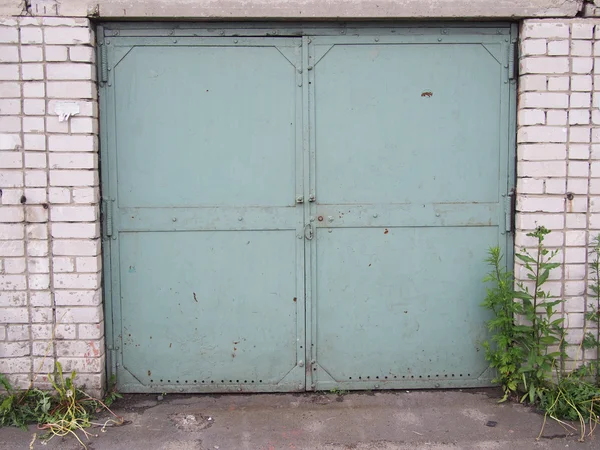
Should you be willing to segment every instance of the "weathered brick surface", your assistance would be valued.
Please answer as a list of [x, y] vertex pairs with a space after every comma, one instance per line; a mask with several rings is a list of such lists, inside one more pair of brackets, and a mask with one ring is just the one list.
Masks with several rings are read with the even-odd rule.
[[[2, 194], [0, 201], [0, 370], [24, 388], [33, 380], [42, 387], [46, 383], [45, 372], [51, 370], [56, 360], [63, 359], [67, 370], [75, 367], [91, 391], [98, 392], [104, 385], [104, 326], [102, 309], [99, 210], [97, 95], [95, 77], [94, 29], [86, 18], [14, 18], [13, 25], [0, 27], [0, 187]], [[62, 101], [79, 102], [80, 113], [68, 121], [60, 122], [55, 111], [56, 104]]]
[[[587, 269], [590, 258], [588, 248], [592, 239], [600, 233], [600, 85], [600, 59], [594, 57], [600, 54], [600, 19], [525, 20], [521, 27], [518, 117], [517, 213], [515, 241], [517, 251], [534, 243], [525, 235], [541, 224], [553, 231], [546, 241], [550, 247], [559, 250], [558, 261], [564, 261], [564, 268], [556, 273], [550, 291], [566, 299], [563, 312], [570, 333], [568, 354], [574, 357], [585, 325], [584, 316], [587, 306], [586, 294], [589, 290], [590, 276]], [[525, 273], [516, 261], [515, 273], [525, 280]], [[587, 359], [595, 358], [595, 354], [587, 352], [582, 355]]]

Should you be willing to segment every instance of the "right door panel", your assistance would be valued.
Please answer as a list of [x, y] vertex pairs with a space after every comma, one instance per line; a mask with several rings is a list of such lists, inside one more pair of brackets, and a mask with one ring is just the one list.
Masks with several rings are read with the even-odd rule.
[[405, 37], [315, 37], [310, 55], [314, 64], [312, 79], [314, 150], [311, 185], [317, 197], [310, 211], [316, 230], [311, 252], [313, 354], [312, 383], [317, 389], [344, 388], [477, 386], [491, 384], [481, 343], [486, 337], [486, 311], [479, 306], [486, 294], [482, 280], [487, 270], [484, 261], [488, 247], [498, 245], [506, 249], [505, 203], [509, 176], [509, 103], [511, 90], [507, 70], [509, 45], [507, 35], [437, 37], [433, 35]]

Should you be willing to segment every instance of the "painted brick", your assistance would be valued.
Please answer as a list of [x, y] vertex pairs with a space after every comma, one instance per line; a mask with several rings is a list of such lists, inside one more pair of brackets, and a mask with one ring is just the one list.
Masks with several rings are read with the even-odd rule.
[[95, 55], [94, 48], [90, 46], [91, 47], [83, 46], [74, 46], [69, 48], [69, 60], [76, 62], [89, 62], [91, 63], [95, 61]]
[[548, 42], [544, 39], [529, 39], [524, 41], [521, 47], [522, 55], [544, 55], [547, 50], [546, 43]]
[[581, 73], [586, 74], [591, 72], [594, 65], [594, 60], [591, 58], [582, 58], [578, 57], [572, 59], [572, 73]]
[[586, 109], [580, 110], [570, 110], [568, 114], [569, 116], [569, 125], [586, 125], [590, 123], [590, 111]]
[[568, 165], [567, 175], [570, 177], [589, 177], [590, 166], [587, 161], [570, 161]]
[[32, 187], [43, 187], [47, 186], [47, 175], [46, 171], [40, 170], [26, 170], [25, 173], [25, 185]]
[[591, 128], [587, 127], [571, 127], [569, 131], [569, 142], [584, 143], [589, 143], [591, 140]]
[[[52, 236], [56, 238], [93, 239], [99, 237], [100, 227], [98, 223], [91, 222], [93, 223], [52, 223]], [[97, 208], [93, 207], [81, 207], [87, 209], [85, 214], [91, 214], [90, 208], [95, 213], [97, 213]]]
[[78, 374], [78, 378], [82, 374], [88, 372], [95, 373], [99, 373], [104, 370], [105, 362], [105, 358], [103, 354], [101, 357], [97, 358], [81, 358], [59, 357], [58, 360], [61, 364], [64, 372], [76, 371]]
[[78, 334], [80, 339], [101, 339], [104, 335], [104, 324], [80, 324], [77, 326], [78, 330]]
[[59, 187], [64, 186], [94, 186], [99, 184], [98, 171], [83, 170], [50, 170], [50, 185]]
[[[61, 290], [56, 290], [55, 297], [56, 304], [60, 306], [100, 306], [102, 302], [101, 290]], [[69, 274], [64, 275], [75, 276], [70, 274]], [[99, 279], [99, 275], [96, 275]]]
[[568, 155], [569, 159], [583, 159], [587, 160], [590, 156], [590, 148], [589, 144], [570, 144], [569, 146]]
[[546, 114], [546, 125], [567, 125], [567, 111], [561, 110], [549, 110]]
[[522, 29], [522, 39], [531, 38], [568, 38], [570, 33], [569, 30], [569, 25], [561, 22], [542, 21], [538, 22], [530, 21], [525, 23]]
[[26, 258], [17, 258], [11, 257], [4, 260], [4, 273], [9, 274], [23, 274], [26, 270], [27, 266], [26, 265]]
[[28, 323], [28, 319], [29, 317], [27, 308], [0, 308], [0, 323], [4, 323], [8, 324], [13, 323]]
[[50, 261], [47, 257], [45, 258], [28, 258], [27, 265], [29, 273], [50, 273]]
[[39, 62], [43, 61], [43, 47], [39, 46], [22, 46], [20, 50], [20, 54], [22, 62]]
[[53, 243], [52, 247], [54, 255], [61, 256], [95, 256], [100, 254], [100, 242], [98, 239], [94, 240], [84, 239], [56, 239]]
[[524, 178], [517, 178], [517, 192], [525, 194], [540, 194], [544, 193], [544, 179]]
[[48, 231], [46, 226], [42, 224], [28, 224], [26, 228], [26, 232], [27, 236], [30, 240], [39, 239], [47, 239], [48, 235]]
[[4, 239], [23, 239], [25, 234], [24, 233], [24, 224], [4, 224], [0, 223], [0, 235]]
[[571, 25], [571, 37], [574, 39], [593, 39], [594, 29], [594, 23], [575, 23]]
[[42, 29], [37, 27], [22, 27], [20, 31], [21, 33], [20, 39], [22, 44], [40, 44], [43, 42]]
[[565, 207], [565, 202], [564, 198], [543, 196], [538, 197], [532, 196], [519, 196], [517, 199], [517, 210], [521, 211], [536, 212], [563, 212]]
[[99, 255], [94, 257], [76, 257], [76, 267], [78, 273], [95, 273], [101, 271], [102, 267], [102, 259]]
[[71, 27], [58, 27], [54, 28], [44, 28], [44, 42], [47, 44], [59, 44], [74, 45], [76, 44], [93, 45], [93, 36], [91, 30], [83, 27], [79, 28]]
[[[98, 218], [98, 208], [94, 206], [85, 206], [50, 206], [50, 217], [53, 222], [95, 222]], [[53, 236], [56, 229], [59, 230], [64, 224], [55, 223], [53, 226]]]
[[[69, 133], [69, 123], [66, 121], [60, 123], [58, 116], [46, 116], [46, 128], [48, 132], [53, 133]], [[53, 111], [51, 108], [49, 111]], [[52, 135], [48, 136], [52, 138]]]
[[0, 115], [17, 115], [21, 113], [21, 103], [19, 99], [0, 99]]
[[7, 335], [7, 339], [11, 341], [23, 341], [29, 339], [30, 327], [29, 325], [21, 324], [16, 325], [8, 325], [6, 329]]
[[49, 156], [49, 164], [51, 169], [94, 169], [98, 168], [98, 159], [97, 154], [93, 153], [51, 153]]
[[519, 90], [523, 92], [528, 91], [542, 91], [546, 90], [547, 86], [547, 77], [543, 75], [522, 75], [519, 80]]
[[[557, 77], [548, 77], [548, 91], [568, 91], [570, 88], [570, 77], [566, 76], [561, 76]], [[568, 98], [567, 101], [568, 104]]]
[[45, 188], [31, 188], [28, 187], [24, 190], [24, 194], [29, 204], [42, 204], [47, 202], [47, 193]]
[[79, 133], [98, 134], [98, 123], [97, 119], [90, 117], [73, 117], [70, 121], [71, 129], [71, 133]]
[[19, 37], [18, 28], [5, 26], [0, 26], [0, 43], [19, 43]]
[[102, 307], [98, 306], [89, 307], [87, 306], [78, 307], [73, 306], [63, 307], [62, 306], [56, 308], [57, 317], [63, 317], [63, 322], [74, 323], [99, 323], [103, 320]]
[[[27, 306], [27, 300], [28, 296], [26, 291], [0, 291], [0, 306], [5, 307], [23, 307]], [[0, 324], [2, 321], [0, 316], [0, 318]]]
[[[44, 117], [23, 117], [22, 120], [23, 133], [44, 133], [45, 129], [44, 124]], [[45, 150], [45, 138], [39, 138], [37, 143], [44, 142], [41, 145]], [[26, 145], [32, 146], [32, 141], [30, 137]], [[41, 150], [43, 149], [37, 148], [27, 148], [27, 150]]]
[[517, 171], [521, 177], [564, 177], [566, 174], [566, 167], [567, 165], [565, 161], [542, 161], [538, 162], [522, 161], [518, 163]]
[[23, 168], [23, 155], [20, 153], [4, 151], [0, 151], [0, 169], [11, 168]]
[[561, 143], [567, 141], [567, 128], [562, 127], [540, 126], [528, 126], [519, 128], [517, 138], [518, 143]]
[[30, 240], [27, 244], [27, 252], [28, 256], [47, 256], [49, 251], [48, 245], [48, 241], [44, 240]]
[[2, 240], [0, 243], [0, 256], [5, 257], [23, 256], [25, 247], [24, 241], [20, 240]]
[[589, 75], [575, 75], [571, 77], [571, 90], [575, 91], [579, 91], [588, 92], [592, 90], [592, 77]]
[[19, 50], [17, 46], [0, 46], [0, 63], [12, 63], [19, 62]]
[[16, 133], [21, 132], [21, 120], [19, 117], [7, 116], [3, 116], [0, 122], [0, 131], [3, 132]]
[[78, 81], [74, 82], [55, 81], [47, 83], [47, 94], [49, 98], [70, 99], [95, 99], [97, 95], [95, 83], [91, 81]]
[[23, 113], [33, 116], [43, 116], [46, 112], [46, 101], [42, 99], [27, 99], [23, 101]]
[[22, 80], [44, 80], [44, 75], [43, 64], [22, 64], [21, 68], [22, 76]]
[[98, 289], [100, 286], [100, 274], [83, 274], [59, 273], [54, 275], [53, 279], [55, 288], [58, 289]]
[[563, 160], [566, 158], [567, 146], [564, 144], [524, 144], [519, 147], [519, 154], [518, 156], [520, 160], [530, 161], [558, 160]]
[[68, 51], [66, 46], [61, 46], [54, 45], [50, 46], [46, 46], [46, 60], [50, 62], [58, 62], [67, 61], [68, 57]]
[[56, 204], [67, 204], [71, 202], [71, 196], [70, 189], [66, 188], [50, 187], [49, 190], [49, 202]]
[[521, 94], [519, 100], [521, 108], [554, 108], [558, 109], [567, 108], [569, 104], [569, 95], [566, 93], [542, 92], [529, 92]]
[[571, 178], [567, 180], [567, 186], [566, 190], [574, 194], [580, 194], [587, 195], [589, 190], [588, 185], [588, 179], [583, 179]]
[[583, 40], [573, 40], [571, 43], [571, 56], [592, 56], [592, 42]]
[[19, 83], [11, 82], [0, 82], [0, 98], [18, 98], [20, 95], [20, 87]]
[[73, 63], [51, 64], [46, 65], [46, 74], [48, 80], [87, 80], [94, 79], [94, 71], [91, 64]]
[[591, 93], [581, 93], [572, 93], [570, 96], [570, 108], [589, 108], [591, 105]]
[[95, 136], [77, 135], [69, 136], [55, 135], [51, 135], [48, 137], [49, 147], [49, 151], [68, 152], [80, 152], [97, 151], [97, 139]]
[[15, 223], [24, 221], [24, 208], [21, 206], [7, 206], [3, 205], [0, 209], [0, 223]]
[[559, 40], [557, 41], [552, 41], [548, 42], [548, 55], [558, 56], [562, 56], [569, 55], [569, 41]]
[[45, 153], [29, 152], [25, 152], [25, 168], [47, 168], [47, 157]]
[[90, 203], [94, 204], [99, 203], [100, 199], [100, 193], [98, 187], [94, 187], [90, 188], [73, 188], [72, 191], [73, 202], [78, 203], [85, 204]]
[[64, 273], [73, 272], [75, 269], [75, 265], [74, 258], [68, 257], [54, 257], [52, 261], [54, 273]]
[[[45, 95], [45, 84], [42, 82], [25, 82], [23, 85], [23, 93], [24, 97], [33, 98], [43, 98]], [[39, 114], [45, 114], [45, 100], [44, 102], [43, 111]], [[31, 100], [25, 100], [29, 102]]]
[[[52, 307], [52, 297], [51, 292], [47, 291], [36, 291], [30, 293], [30, 304], [35, 307]], [[39, 339], [39, 337], [36, 338]]]
[[565, 214], [550, 214], [528, 213], [526, 214], [517, 214], [516, 225], [518, 229], [527, 230], [532, 230], [541, 225], [543, 225], [550, 230], [563, 229], [565, 225]]
[[520, 60], [520, 72], [526, 74], [548, 74], [569, 73], [569, 59], [564, 57], [528, 57]]

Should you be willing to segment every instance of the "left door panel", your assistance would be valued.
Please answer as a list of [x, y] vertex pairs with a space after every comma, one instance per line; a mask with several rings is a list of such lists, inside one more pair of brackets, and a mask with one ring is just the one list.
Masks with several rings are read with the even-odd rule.
[[303, 207], [295, 200], [302, 195], [302, 87], [298, 80], [302, 49], [300, 39], [204, 38], [147, 38], [113, 37], [104, 41], [108, 78], [101, 88], [103, 136], [104, 206], [111, 230], [104, 245], [109, 254], [107, 300], [112, 318], [113, 368], [122, 392], [291, 391], [305, 389], [304, 356], [305, 329], [304, 310], [304, 270]]

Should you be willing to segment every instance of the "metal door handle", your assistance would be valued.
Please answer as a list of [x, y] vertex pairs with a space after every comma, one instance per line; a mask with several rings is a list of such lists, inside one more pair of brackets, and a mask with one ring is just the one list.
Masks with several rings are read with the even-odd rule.
[[307, 225], [306, 223], [304, 230], [305, 238], [308, 240], [312, 240], [313, 238], [313, 231], [312, 224], [308, 223]]

